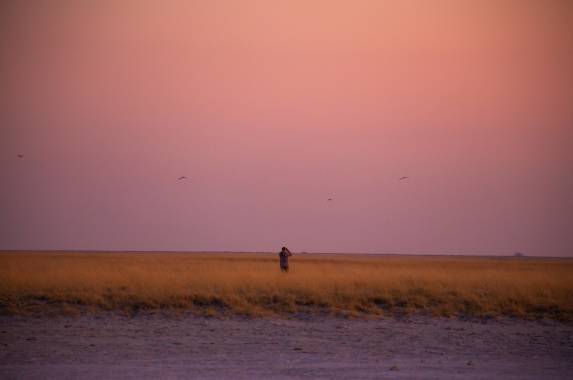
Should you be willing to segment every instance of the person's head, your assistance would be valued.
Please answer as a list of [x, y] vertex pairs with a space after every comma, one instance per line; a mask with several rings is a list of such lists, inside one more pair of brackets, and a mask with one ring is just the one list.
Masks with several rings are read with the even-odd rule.
[[287, 249], [284, 245], [281, 250], [282, 251], [286, 251]]

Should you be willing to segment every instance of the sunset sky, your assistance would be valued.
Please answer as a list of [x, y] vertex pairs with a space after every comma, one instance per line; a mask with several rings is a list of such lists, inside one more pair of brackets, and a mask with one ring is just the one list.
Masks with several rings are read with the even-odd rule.
[[518, 251], [528, 255], [573, 256], [573, 0], [334, 1], [210, 0], [198, 1], [2, 1], [0, 7], [0, 249], [201, 250], [270, 251], [285, 245], [294, 251], [430, 254], [512, 254]]

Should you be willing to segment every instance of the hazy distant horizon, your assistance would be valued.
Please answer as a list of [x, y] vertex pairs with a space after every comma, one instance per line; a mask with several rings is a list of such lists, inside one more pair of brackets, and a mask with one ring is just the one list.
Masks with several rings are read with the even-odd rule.
[[[519, 252], [507, 253], [448, 253], [444, 254], [436, 253], [402, 253], [380, 252], [330, 252], [308, 251], [301, 250], [297, 252], [292, 252], [296, 255], [324, 255], [375, 256], [401, 256], [418, 257], [422, 256], [431, 257], [444, 257], [491, 258], [506, 258], [529, 259], [569, 259], [573, 260], [572, 256], [537, 256], [527, 255], [521, 252], [521, 256], [515, 254]], [[62, 250], [54, 249], [40, 250], [18, 249], [13, 250], [9, 249], [0, 249], [0, 253], [30, 253], [34, 254], [51, 253], [81, 253], [96, 254], [100, 253], [105, 254], [109, 253], [128, 254], [232, 254], [244, 255], [255, 254], [261, 254], [276, 255], [280, 249], [268, 251], [236, 250], [210, 251], [172, 250], [168, 251], [160, 250], [114, 250], [112, 249], [106, 250], [74, 249]]]
[[274, 251], [285, 245], [294, 251], [462, 254], [493, 253], [573, 257], [573, 2], [560, 0], [444, 1], [259, 1], [116, 1], [80, 2], [68, 0], [25, 2], [8, 0], [0, 3], [0, 249], [220, 251]]

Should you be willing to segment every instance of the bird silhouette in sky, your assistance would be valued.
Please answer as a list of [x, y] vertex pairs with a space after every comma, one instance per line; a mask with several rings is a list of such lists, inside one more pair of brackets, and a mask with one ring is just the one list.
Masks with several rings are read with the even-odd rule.
[[17, 154], [18, 158], [22, 159], [24, 156], [23, 154], [18, 154], [18, 156]]
[[328, 198], [327, 201], [327, 202], [331, 202], [334, 200], [332, 198]]
[[404, 180], [410, 178], [407, 176], [403, 176], [398, 179], [400, 180]]
[[188, 178], [185, 176], [181, 176], [177, 179], [180, 180], [185, 180]]

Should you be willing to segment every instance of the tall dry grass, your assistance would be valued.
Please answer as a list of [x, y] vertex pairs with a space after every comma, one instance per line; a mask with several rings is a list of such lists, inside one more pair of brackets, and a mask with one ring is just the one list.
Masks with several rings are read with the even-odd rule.
[[573, 260], [467, 258], [459, 257], [438, 257], [299, 255], [291, 258], [291, 271], [287, 275], [279, 272], [277, 255], [253, 254], [96, 253], [1, 253], [0, 258], [0, 308], [5, 313], [19, 313], [28, 310], [67, 310], [84, 309], [133, 311], [143, 309], [188, 309], [207, 314], [230, 313], [261, 315], [301, 312], [325, 312], [349, 315], [406, 312], [420, 312], [437, 315], [544, 317], [573, 321]]

